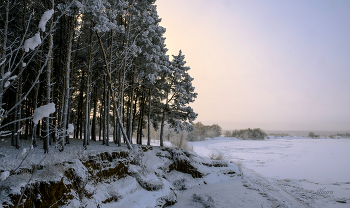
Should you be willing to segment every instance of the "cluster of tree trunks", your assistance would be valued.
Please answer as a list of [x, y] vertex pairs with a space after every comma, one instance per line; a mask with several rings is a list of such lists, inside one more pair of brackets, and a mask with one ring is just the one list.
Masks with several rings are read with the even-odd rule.
[[[120, 145], [124, 142], [132, 149], [132, 138], [136, 138], [136, 143], [141, 144], [146, 132], [149, 146], [151, 126], [158, 128], [159, 123], [162, 129], [166, 121], [183, 127], [195, 120], [196, 114], [187, 106], [196, 96], [192, 88], [181, 87], [185, 90], [179, 90], [181, 83], [189, 83], [193, 80], [186, 78], [186, 69], [181, 77], [176, 78], [175, 67], [167, 55], [163, 35], [166, 30], [159, 25], [160, 19], [157, 14], [154, 2], [138, 0], [96, 1], [61, 0], [1, 0], [0, 16], [3, 22], [1, 26], [0, 77], [0, 129], [2, 136], [12, 134], [12, 145], [20, 148], [20, 139], [32, 139], [34, 147], [37, 143], [37, 139], [43, 139], [45, 153], [49, 152], [49, 145], [58, 144], [61, 150], [70, 142], [67, 132], [70, 123], [75, 127], [73, 137], [83, 139], [83, 146], [89, 145], [89, 140], [99, 141], [108, 146], [112, 136], [114, 144]], [[56, 112], [34, 124], [31, 118], [36, 108], [54, 102]], [[23, 46], [26, 39], [34, 36], [39, 30], [42, 43], [27, 52]], [[47, 22], [45, 31], [38, 29], [38, 24], [44, 12], [54, 8], [54, 14]], [[188, 95], [193, 97], [185, 102], [175, 100]], [[159, 145], [163, 145], [162, 133]], [[10, 76], [4, 76], [10, 71]], [[183, 91], [188, 93], [182, 96]]]

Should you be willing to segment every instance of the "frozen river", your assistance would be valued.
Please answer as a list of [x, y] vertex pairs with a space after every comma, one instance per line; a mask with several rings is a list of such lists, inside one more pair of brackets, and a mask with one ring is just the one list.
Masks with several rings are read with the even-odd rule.
[[213, 152], [217, 154], [223, 153], [225, 160], [241, 163], [244, 167], [244, 171], [253, 173], [280, 187], [295, 198], [313, 207], [349, 207], [350, 201], [350, 139], [311, 139], [300, 137], [282, 137], [284, 138], [261, 140], [263, 141], [243, 140], [238, 140], [234, 138], [221, 138], [211, 139], [207, 141], [193, 142], [188, 143], [193, 146], [195, 152], [200, 155], [206, 157]]

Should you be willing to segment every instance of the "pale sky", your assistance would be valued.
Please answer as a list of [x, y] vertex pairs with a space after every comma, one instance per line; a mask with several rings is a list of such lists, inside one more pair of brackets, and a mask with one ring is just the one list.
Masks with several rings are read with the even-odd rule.
[[157, 0], [158, 13], [162, 20], [161, 25], [167, 29], [165, 35], [169, 55], [177, 55], [180, 48], [186, 57], [187, 65], [191, 67], [190, 74], [194, 79], [193, 84], [199, 97], [191, 105], [199, 115], [196, 121], [200, 121], [207, 125], [218, 124], [224, 129], [261, 128], [267, 130], [314, 130], [337, 131], [350, 130], [350, 0], [290, 0], [286, 1], [276, 0]]

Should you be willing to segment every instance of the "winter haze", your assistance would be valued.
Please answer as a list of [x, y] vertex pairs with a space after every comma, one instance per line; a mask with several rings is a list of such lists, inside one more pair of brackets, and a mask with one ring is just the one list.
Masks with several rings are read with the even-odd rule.
[[320, 0], [300, 1], [277, 1], [269, 0], [265, 1], [253, 0], [246, 1], [230, 0], [213, 1], [205, 0], [157, 1], [158, 13], [162, 20], [161, 25], [167, 29], [165, 35], [167, 45], [169, 49], [168, 54], [177, 54], [180, 49], [184, 52], [192, 76], [198, 97], [192, 106], [199, 115], [196, 121], [200, 121], [206, 124], [218, 123], [224, 129], [259, 128], [270, 130], [315, 130], [336, 131], [349, 130], [350, 118], [350, 68], [350, 1], [345, 0], [329, 1]]

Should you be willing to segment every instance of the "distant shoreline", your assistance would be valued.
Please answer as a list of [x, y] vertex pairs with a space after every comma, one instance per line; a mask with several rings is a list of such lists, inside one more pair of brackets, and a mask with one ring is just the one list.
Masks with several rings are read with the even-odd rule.
[[[327, 136], [334, 135], [338, 133], [350, 133], [350, 130], [346, 131], [318, 131], [312, 130], [308, 131], [302, 130], [304, 131], [294, 130], [264, 130], [264, 129], [262, 130], [268, 134], [274, 133], [278, 134], [279, 133], [283, 133], [287, 134], [291, 136], [308, 136], [309, 132], [314, 132], [316, 134], [323, 136]], [[221, 131], [224, 132], [228, 130], [226, 130]], [[227, 131], [231, 131], [233, 130], [229, 130]]]

